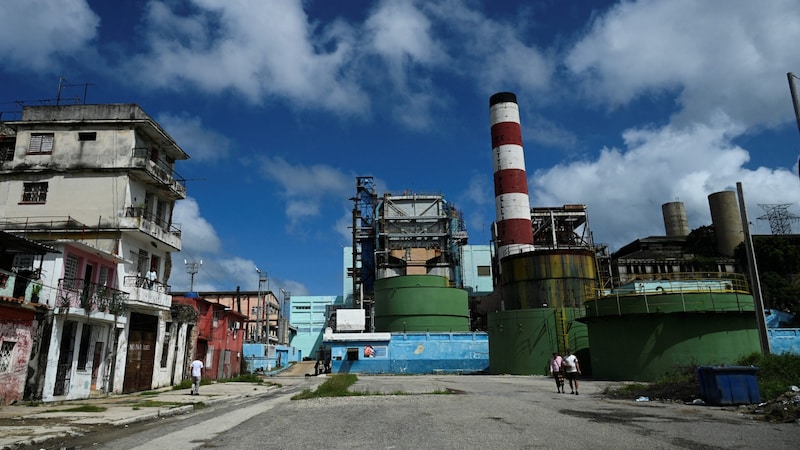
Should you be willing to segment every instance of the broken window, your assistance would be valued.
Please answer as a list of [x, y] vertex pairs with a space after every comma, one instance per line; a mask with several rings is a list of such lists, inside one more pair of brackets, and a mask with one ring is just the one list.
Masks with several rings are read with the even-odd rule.
[[36, 182], [32, 183], [24, 183], [23, 186], [22, 203], [45, 203], [47, 198], [48, 186], [48, 182]]

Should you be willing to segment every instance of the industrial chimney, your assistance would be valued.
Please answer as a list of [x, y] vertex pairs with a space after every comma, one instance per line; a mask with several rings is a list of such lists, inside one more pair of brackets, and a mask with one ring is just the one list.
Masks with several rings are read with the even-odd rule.
[[735, 191], [723, 191], [711, 194], [708, 197], [712, 221], [715, 231], [717, 246], [717, 251], [724, 256], [732, 257], [737, 246], [744, 241], [744, 232]]
[[675, 237], [688, 236], [690, 232], [684, 204], [685, 203], [677, 201], [663, 204], [662, 207], [662, 212], [665, 228], [666, 236], [671, 237]]
[[500, 259], [512, 254], [525, 253], [533, 250], [533, 237], [530, 206], [521, 133], [519, 110], [515, 94], [508, 92], [501, 92], [490, 96], [490, 115], [494, 177], [498, 255]]

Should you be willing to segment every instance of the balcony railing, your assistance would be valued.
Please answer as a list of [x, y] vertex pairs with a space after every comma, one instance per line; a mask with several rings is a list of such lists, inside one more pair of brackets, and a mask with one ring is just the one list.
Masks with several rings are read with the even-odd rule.
[[138, 168], [144, 168], [147, 173], [163, 185], [168, 187], [177, 194], [185, 198], [186, 194], [186, 180], [178, 175], [165, 161], [159, 158], [153, 158], [155, 150], [145, 147], [138, 147], [133, 149], [131, 163], [131, 167]]
[[142, 276], [126, 276], [123, 281], [123, 285], [126, 291], [130, 292], [130, 301], [137, 302], [146, 305], [168, 308], [171, 306], [171, 296], [167, 293], [171, 290], [169, 285], [156, 281], [151, 282]]
[[56, 306], [60, 307], [81, 308], [85, 310], [87, 314], [94, 312], [99, 312], [117, 315], [121, 315], [125, 312], [127, 302], [129, 297], [128, 293], [102, 285], [81, 279], [71, 278], [64, 278], [59, 281], [57, 291]]
[[155, 224], [167, 232], [177, 237], [181, 237], [181, 230], [178, 224], [170, 223], [152, 213], [153, 212], [145, 211], [145, 207], [135, 206], [126, 206], [124, 209], [125, 213], [125, 217], [136, 217], [141, 218]]

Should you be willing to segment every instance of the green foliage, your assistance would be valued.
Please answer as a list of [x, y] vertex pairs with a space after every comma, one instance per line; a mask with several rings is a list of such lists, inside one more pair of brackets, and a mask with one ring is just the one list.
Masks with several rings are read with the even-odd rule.
[[[192, 380], [190, 379], [184, 379], [178, 384], [173, 386], [172, 389], [173, 390], [190, 389], [192, 386]], [[208, 385], [211, 384], [211, 380], [204, 378], [202, 378], [200, 384], [202, 386]]]
[[92, 405], [87, 405], [79, 405], [71, 408], [59, 410], [57, 409], [47, 410], [44, 412], [103, 412], [107, 410], [107, 408], [102, 406]]
[[759, 388], [762, 400], [772, 400], [786, 392], [791, 385], [797, 385], [800, 378], [800, 355], [788, 354], [774, 355], [776, 354], [764, 355], [758, 353], [754, 353], [740, 360], [738, 364], [745, 366], [755, 366], [759, 368], [757, 373]]
[[695, 255], [699, 261], [702, 257], [713, 257], [717, 256], [715, 230], [713, 226], [710, 225], [706, 226], [702, 226], [691, 231], [684, 244], [684, 252]]
[[[787, 310], [800, 314], [800, 287], [792, 282], [800, 273], [800, 241], [786, 236], [769, 235], [771, 236], [755, 236], [753, 242], [764, 301], [765, 307], [781, 310]], [[744, 245], [739, 245], [734, 253], [738, 265], [746, 270], [748, 263]]]
[[296, 400], [323, 397], [333, 397], [352, 396], [365, 395], [365, 393], [357, 392], [350, 392], [348, 388], [357, 382], [357, 376], [353, 374], [336, 374], [327, 378], [317, 389], [313, 391], [306, 389], [302, 392], [292, 397], [292, 400]]
[[181, 406], [184, 404], [181, 402], [171, 402], [152, 400], [146, 400], [144, 401], [135, 403], [133, 406], [134, 408], [151, 407], [168, 407], [172, 408], [173, 407]]

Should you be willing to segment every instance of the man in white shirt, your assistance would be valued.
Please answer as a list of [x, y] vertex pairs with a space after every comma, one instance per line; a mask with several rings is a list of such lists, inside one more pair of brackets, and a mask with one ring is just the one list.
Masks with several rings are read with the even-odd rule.
[[578, 375], [581, 374], [578, 358], [569, 350], [567, 350], [567, 356], [563, 360], [563, 366], [565, 369], [565, 376], [569, 383], [572, 393], [570, 394], [579, 395], [578, 388]]
[[196, 358], [190, 365], [192, 380], [192, 387], [189, 395], [199, 395], [199, 388], [202, 376], [202, 372], [204, 367], [203, 362]]

